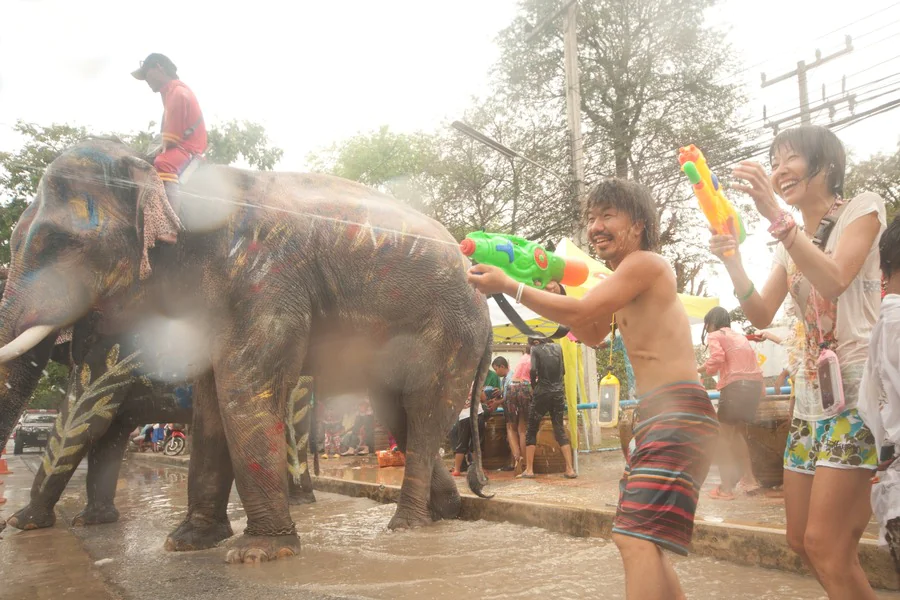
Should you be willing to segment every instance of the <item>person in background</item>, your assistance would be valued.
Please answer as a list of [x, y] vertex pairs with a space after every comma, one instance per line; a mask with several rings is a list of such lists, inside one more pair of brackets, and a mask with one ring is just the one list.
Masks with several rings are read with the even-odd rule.
[[367, 398], [358, 403], [358, 410], [353, 424], [349, 430], [347, 430], [342, 439], [342, 446], [347, 449], [340, 456], [361, 455], [366, 455], [370, 453], [370, 448], [374, 448], [374, 414]]
[[717, 413], [720, 426], [720, 437], [724, 460], [719, 462], [722, 483], [707, 494], [713, 499], [734, 500], [734, 490], [742, 471], [745, 488], [755, 488], [759, 485], [753, 477], [746, 437], [746, 428], [755, 418], [759, 403], [765, 392], [762, 371], [759, 366], [756, 354], [747, 338], [731, 329], [730, 313], [722, 307], [716, 306], [705, 315], [701, 341], [709, 347], [709, 358], [697, 371], [706, 376], [718, 375], [717, 388], [721, 393]]
[[880, 265], [884, 278], [884, 295], [879, 316], [872, 333], [860, 393], [859, 414], [873, 433], [880, 460], [871, 496], [872, 507], [880, 527], [879, 541], [888, 544], [896, 569], [900, 574], [900, 461], [896, 460], [900, 450], [900, 354], [898, 341], [900, 337], [900, 218], [895, 218], [879, 240]]
[[537, 433], [544, 416], [549, 413], [553, 427], [554, 435], [566, 462], [564, 477], [572, 479], [577, 477], [573, 467], [572, 451], [568, 435], [563, 422], [564, 416], [567, 410], [563, 380], [565, 372], [561, 347], [546, 340], [541, 340], [532, 347], [530, 377], [533, 393], [533, 399], [526, 434], [526, 468], [518, 477], [525, 478], [534, 478], [533, 468]]
[[526, 445], [526, 432], [532, 400], [532, 392], [530, 379], [531, 361], [531, 351], [534, 346], [540, 343], [538, 339], [530, 337], [524, 353], [517, 363], [515, 369], [510, 377], [505, 396], [504, 411], [505, 409], [507, 436], [513, 461], [513, 468], [517, 476], [526, 469], [525, 451]]
[[340, 417], [332, 407], [327, 407], [325, 411], [325, 415], [323, 423], [324, 441], [321, 459], [328, 459], [331, 454], [335, 459], [340, 457], [341, 438], [343, 432], [343, 428]]
[[[859, 562], [857, 546], [871, 515], [870, 495], [872, 473], [878, 465], [874, 437], [858, 413], [859, 390], [871, 331], [881, 304], [878, 239], [886, 224], [884, 201], [876, 194], [866, 191], [847, 202], [842, 198], [847, 154], [833, 131], [821, 126], [803, 126], [781, 131], [770, 146], [771, 177], [758, 162], [743, 161], [734, 171], [735, 178], [749, 183], [731, 187], [750, 195], [759, 214], [770, 223], [769, 232], [778, 242], [769, 279], [759, 292], [745, 271], [734, 235], [712, 235], [710, 249], [724, 264], [744, 313], [756, 328], [768, 327], [789, 292], [796, 307], [805, 331], [803, 361], [795, 374], [793, 416], [785, 450], [784, 494], [788, 544], [806, 563], [832, 599], [874, 600], [875, 595]], [[843, 385], [839, 388], [819, 379], [818, 362], [824, 348], [835, 352]], [[828, 385], [828, 397], [845, 399], [842, 413], [826, 414], [821, 388]], [[804, 228], [779, 204], [776, 193], [791, 207], [801, 212]]]

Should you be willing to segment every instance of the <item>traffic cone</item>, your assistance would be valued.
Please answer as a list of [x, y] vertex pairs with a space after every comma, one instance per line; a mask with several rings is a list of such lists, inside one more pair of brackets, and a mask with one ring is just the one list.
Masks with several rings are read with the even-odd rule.
[[9, 470], [7, 462], [5, 458], [3, 458], [3, 454], [5, 453], [5, 449], [0, 449], [0, 475], [12, 474], [13, 472]]

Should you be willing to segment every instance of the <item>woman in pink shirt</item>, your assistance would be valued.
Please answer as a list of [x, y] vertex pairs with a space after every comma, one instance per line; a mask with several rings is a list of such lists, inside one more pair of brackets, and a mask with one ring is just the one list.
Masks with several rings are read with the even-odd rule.
[[723, 307], [715, 307], [705, 315], [702, 340], [709, 348], [709, 358], [697, 372], [709, 376], [718, 375], [717, 388], [720, 392], [718, 411], [725, 461], [720, 467], [721, 484], [709, 493], [710, 498], [728, 500], [734, 499], [734, 489], [743, 470], [743, 481], [747, 487], [759, 487], [752, 473], [746, 438], [746, 425], [755, 419], [759, 403], [764, 393], [763, 377], [756, 354], [746, 337], [732, 330], [729, 313]]

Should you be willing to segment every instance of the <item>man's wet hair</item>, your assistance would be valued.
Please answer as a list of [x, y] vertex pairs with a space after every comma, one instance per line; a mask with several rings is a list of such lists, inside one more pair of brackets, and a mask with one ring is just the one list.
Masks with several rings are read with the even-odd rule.
[[597, 184], [588, 196], [585, 215], [585, 220], [589, 217], [590, 211], [596, 208], [610, 207], [626, 212], [634, 223], [640, 222], [644, 225], [641, 241], [641, 250], [653, 251], [657, 249], [659, 241], [659, 217], [655, 202], [650, 191], [646, 186], [622, 178], [608, 178]]
[[885, 279], [889, 278], [896, 272], [900, 272], [900, 216], [895, 216], [891, 223], [882, 234], [879, 242], [880, 262], [880, 267]]
[[506, 358], [502, 356], [498, 356], [491, 362], [492, 366], [497, 367], [509, 368], [508, 362]]
[[731, 323], [731, 319], [727, 310], [720, 306], [715, 306], [704, 316], [704, 326], [701, 335], [701, 343], [706, 346], [706, 338], [708, 333], [716, 331], [720, 329], [730, 327]]
[[810, 180], [824, 170], [826, 171], [826, 184], [830, 193], [843, 197], [846, 163], [846, 152], [839, 138], [828, 128], [815, 125], [806, 125], [785, 130], [778, 134], [773, 141], [769, 149], [769, 159], [770, 163], [774, 158], [776, 151], [782, 148], [789, 148], [806, 159], [808, 166], [806, 177]]

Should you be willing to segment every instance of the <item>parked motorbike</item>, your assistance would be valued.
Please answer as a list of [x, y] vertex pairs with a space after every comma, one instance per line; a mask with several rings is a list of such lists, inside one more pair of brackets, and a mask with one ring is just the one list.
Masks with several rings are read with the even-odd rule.
[[184, 431], [184, 426], [179, 424], [173, 424], [171, 428], [167, 425], [166, 430], [166, 435], [163, 444], [163, 451], [166, 456], [174, 456], [182, 454], [186, 447], [186, 437]]

